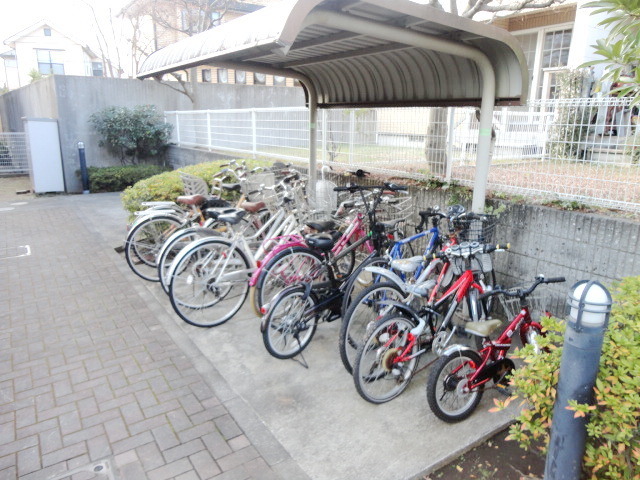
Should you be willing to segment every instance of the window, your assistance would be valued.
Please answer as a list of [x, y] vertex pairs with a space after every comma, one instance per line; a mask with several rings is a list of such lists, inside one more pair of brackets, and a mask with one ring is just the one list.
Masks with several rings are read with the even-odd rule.
[[202, 82], [211, 83], [211, 69], [203, 69], [202, 72]]
[[58, 50], [37, 50], [38, 70], [42, 75], [55, 74], [64, 75], [64, 51]]
[[220, 83], [228, 83], [228, 70], [226, 69], [218, 69], [217, 72], [217, 82]]
[[286, 82], [286, 77], [280, 76], [274, 76], [274, 86], [285, 86]]
[[266, 74], [260, 73], [254, 73], [254, 84], [257, 85], [265, 85], [266, 83]]
[[51, 29], [49, 27], [45, 27], [43, 30], [44, 34], [44, 36], [51, 36], [52, 32], [51, 34]]
[[214, 11], [215, 12], [211, 12], [211, 24], [213, 27], [218, 26], [220, 25], [222, 16], [220, 12]]
[[102, 62], [93, 62], [91, 63], [92, 69], [92, 75], [97, 77], [101, 77], [104, 76], [103, 66]]
[[235, 73], [235, 83], [238, 84], [246, 84], [246, 72], [244, 71], [240, 71], [236, 70]]
[[572, 33], [572, 29], [568, 28], [553, 30], [548, 28], [537, 31], [520, 34], [515, 34], [523, 49], [528, 66], [530, 83], [530, 99], [541, 99], [554, 98], [557, 80], [557, 71], [567, 66]]

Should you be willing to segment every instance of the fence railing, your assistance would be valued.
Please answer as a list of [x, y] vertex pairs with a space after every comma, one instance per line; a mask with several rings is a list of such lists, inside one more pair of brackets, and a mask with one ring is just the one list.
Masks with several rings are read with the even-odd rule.
[[28, 146], [25, 133], [4, 133], [0, 132], [0, 175], [6, 175], [25, 174], [29, 173], [28, 156]]
[[[637, 113], [629, 108], [629, 100], [611, 97], [533, 102], [524, 107], [508, 107], [496, 109], [494, 117], [492, 166], [489, 175], [489, 188], [506, 193], [580, 202], [600, 206], [640, 212], [640, 133]], [[474, 184], [478, 123], [475, 108], [394, 108], [390, 109], [345, 109], [320, 111], [318, 121], [318, 161], [324, 164], [363, 168], [393, 175], [417, 178], [435, 177], [468, 185]], [[307, 162], [309, 157], [308, 112], [305, 108], [277, 108], [271, 109], [223, 110], [165, 112], [166, 120], [174, 125], [173, 140], [178, 145], [239, 154]]]

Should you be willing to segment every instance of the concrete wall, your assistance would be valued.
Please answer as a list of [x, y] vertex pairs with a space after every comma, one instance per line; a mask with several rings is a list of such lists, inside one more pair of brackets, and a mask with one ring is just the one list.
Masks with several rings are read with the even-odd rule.
[[[155, 105], [159, 112], [174, 110], [189, 110], [193, 108], [191, 101], [184, 95], [154, 81], [142, 81], [131, 79], [118, 79], [91, 77], [53, 76], [0, 96], [0, 123], [7, 132], [23, 132], [22, 117], [58, 119], [63, 162], [65, 166], [65, 180], [68, 192], [81, 192], [81, 184], [75, 173], [80, 167], [77, 152], [77, 142], [81, 141], [85, 143], [88, 166], [118, 165], [120, 161], [98, 145], [99, 139], [88, 122], [89, 115], [109, 106], [122, 106], [131, 107], [143, 104]], [[272, 87], [210, 84], [197, 84], [197, 109], [220, 109], [286, 106], [304, 106], [304, 95], [301, 88]]]

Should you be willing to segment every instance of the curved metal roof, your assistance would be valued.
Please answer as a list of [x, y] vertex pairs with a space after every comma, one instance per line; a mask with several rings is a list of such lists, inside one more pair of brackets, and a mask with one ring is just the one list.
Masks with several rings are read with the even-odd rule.
[[315, 90], [320, 107], [430, 105], [479, 105], [483, 96], [483, 81], [487, 71], [481, 63], [489, 64], [495, 73], [495, 104], [520, 104], [526, 99], [528, 87], [528, 73], [522, 50], [515, 38], [502, 29], [476, 22], [407, 0], [285, 0], [169, 46], [150, 55], [142, 65], [138, 77], [146, 78], [201, 65], [214, 65], [286, 76], [301, 79], [304, 85]]

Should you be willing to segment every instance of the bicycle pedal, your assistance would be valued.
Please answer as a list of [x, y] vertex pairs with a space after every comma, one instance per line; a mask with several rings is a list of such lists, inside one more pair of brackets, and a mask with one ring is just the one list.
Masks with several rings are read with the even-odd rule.
[[506, 386], [500, 384], [496, 384], [495, 387], [498, 393], [499, 393], [507, 398], [512, 396], [513, 392]]

